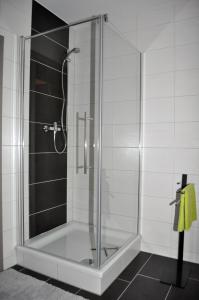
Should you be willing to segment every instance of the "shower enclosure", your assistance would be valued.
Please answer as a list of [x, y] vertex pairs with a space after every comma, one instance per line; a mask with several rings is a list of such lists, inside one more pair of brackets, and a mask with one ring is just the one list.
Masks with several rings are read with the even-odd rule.
[[[93, 17], [48, 31], [21, 38], [21, 94], [19, 103], [20, 119], [19, 141], [20, 149], [18, 154], [20, 163], [19, 194], [19, 234], [17, 250], [18, 263], [34, 270], [98, 294], [103, 292], [135, 256], [139, 251], [140, 240], [139, 231], [139, 190], [140, 156], [139, 146], [140, 136], [140, 69], [141, 60], [140, 53], [108, 22], [106, 14]], [[59, 62], [52, 52], [42, 48], [42, 40], [50, 41], [55, 40], [59, 44], [58, 37], [68, 37], [68, 46], [64, 50]], [[59, 101], [58, 118], [43, 122], [38, 119], [40, 114], [53, 116], [52, 101]], [[60, 201], [60, 188], [65, 189], [66, 197], [64, 203]], [[47, 207], [52, 191], [58, 194]], [[56, 78], [50, 75], [51, 69], [57, 69]], [[39, 109], [39, 101], [45, 101], [43, 109]], [[51, 65], [47, 72], [43, 70], [47, 65]], [[56, 190], [51, 190], [62, 181]], [[46, 152], [51, 158], [47, 161]]]

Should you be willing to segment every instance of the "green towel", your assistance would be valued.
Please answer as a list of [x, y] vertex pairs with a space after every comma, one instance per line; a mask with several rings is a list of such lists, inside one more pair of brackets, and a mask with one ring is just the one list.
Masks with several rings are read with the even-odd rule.
[[178, 231], [181, 232], [185, 230], [189, 230], [193, 221], [196, 220], [197, 220], [197, 215], [196, 200], [194, 184], [188, 184], [185, 188], [181, 190], [180, 204], [180, 208], [178, 224]]

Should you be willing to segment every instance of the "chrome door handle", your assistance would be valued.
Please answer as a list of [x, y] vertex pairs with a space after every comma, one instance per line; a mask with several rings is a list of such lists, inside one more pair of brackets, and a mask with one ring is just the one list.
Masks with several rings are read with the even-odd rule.
[[87, 162], [88, 150], [87, 135], [87, 116], [85, 111], [84, 113], [84, 174], [87, 174]]
[[[78, 111], [76, 114], [76, 172], [78, 175], [79, 169], [84, 169], [84, 174], [87, 174], [87, 170], [88, 168], [87, 164], [88, 160], [88, 149], [87, 132], [87, 120], [94, 120], [91, 118], [87, 118], [87, 114], [88, 113], [84, 112], [84, 117], [80, 117]], [[84, 125], [84, 160], [83, 165], [79, 165], [79, 121], [83, 121]]]

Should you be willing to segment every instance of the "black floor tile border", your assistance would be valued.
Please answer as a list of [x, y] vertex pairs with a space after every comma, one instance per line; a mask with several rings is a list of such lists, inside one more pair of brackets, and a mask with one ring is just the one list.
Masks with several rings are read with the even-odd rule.
[[[135, 298], [136, 296], [136, 291], [134, 290], [140, 286], [140, 282], [147, 282], [146, 288], [147, 287], [149, 292], [153, 292], [154, 288], [150, 287], [155, 287], [160, 290], [161, 298], [156, 299], [170, 300], [178, 300], [180, 294], [181, 300], [187, 300], [187, 293], [189, 295], [188, 286], [184, 289], [180, 289], [159, 282], [160, 278], [157, 278], [149, 275], [144, 272], [147, 268], [151, 267], [151, 263], [157, 255], [152, 254], [145, 252], [140, 252], [134, 259], [119, 276], [104, 293], [100, 296], [86, 291], [79, 288], [62, 282], [51, 278], [28, 269], [24, 268], [19, 265], [12, 266], [12, 268], [24, 274], [26, 274], [46, 282], [64, 290], [83, 297], [86, 297], [91, 300], [130, 300], [134, 299], [143, 300], [151, 300], [151, 299], [155, 300], [154, 295], [150, 299], [150, 294], [145, 295], [145, 292], [142, 299], [139, 293], [139, 298]], [[195, 287], [199, 286], [199, 279], [195, 278], [189, 278], [189, 281], [188, 285]], [[199, 272], [199, 264], [189, 263], [194, 267], [195, 271]], [[130, 267], [137, 267], [136, 272], [131, 272]], [[130, 276], [131, 280], [124, 279], [126, 275]], [[165, 257], [166, 261], [173, 260], [172, 258]], [[199, 299], [199, 294], [192, 300]], [[194, 289], [199, 293], [199, 288]], [[143, 264], [139, 264], [142, 260]], [[144, 290], [144, 286], [142, 283], [142, 287]], [[138, 269], [138, 264], [141, 267]]]
[[170, 286], [162, 284], [159, 280], [150, 278], [137, 274], [128, 287], [123, 293], [120, 297], [119, 299], [124, 300], [130, 300], [134, 299], [139, 300], [144, 300], [148, 299], [149, 300], [164, 300], [168, 293], [169, 287]]
[[50, 278], [48, 281], [48, 283], [59, 288], [71, 293], [76, 294], [80, 289], [71, 285], [65, 283], [58, 280], [57, 280]]
[[29, 269], [23, 268], [25, 269], [23, 269], [19, 272], [22, 273], [26, 275], [28, 275], [42, 281], [48, 281], [49, 279], [50, 278], [42, 274], [36, 272]]

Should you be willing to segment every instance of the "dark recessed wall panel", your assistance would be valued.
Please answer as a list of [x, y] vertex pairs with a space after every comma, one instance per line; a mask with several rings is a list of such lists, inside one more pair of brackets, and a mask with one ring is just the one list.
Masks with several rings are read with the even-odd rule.
[[[58, 179], [65, 178], [66, 178], [66, 167], [67, 169], [66, 160], [66, 153], [62, 154], [52, 153], [48, 153], [46, 154], [31, 154], [29, 159], [30, 163], [30, 184], [40, 182]], [[47, 197], [45, 201], [48, 201]]]
[[[66, 203], [66, 180], [64, 179], [62, 180], [58, 180], [50, 182], [48, 182], [40, 184], [35, 184], [30, 186], [30, 205], [29, 210], [30, 208], [30, 214], [31, 214], [44, 210], [48, 209], [48, 208], [57, 206]], [[48, 199], [48, 201], [45, 200]]]
[[47, 211], [35, 214], [30, 216], [30, 238], [42, 233], [46, 232], [64, 223], [65, 223], [66, 217], [66, 205], [65, 205], [58, 207]]
[[[60, 155], [56, 153], [53, 140], [54, 136], [53, 131], [49, 131], [45, 133], [43, 129], [44, 125], [53, 126], [54, 121], [60, 125], [63, 97], [61, 82], [61, 68], [63, 60], [66, 57], [68, 45], [68, 29], [65, 29], [60, 32], [58, 31], [50, 35], [32, 39], [31, 44], [30, 84], [30, 104], [29, 143], [29, 184], [30, 182], [29, 190], [30, 236], [31, 237], [47, 231], [66, 222], [66, 215], [67, 195], [66, 188], [67, 166], [67, 152]], [[32, 26], [32, 33], [42, 32], [67, 24], [35, 1], [33, 1]], [[56, 135], [57, 149], [62, 151], [64, 144], [63, 133], [59, 131]], [[67, 95], [67, 65], [64, 71], [65, 94]], [[63, 114], [66, 115], [66, 109]]]
[[43, 95], [39, 93], [31, 92], [30, 93], [30, 112], [31, 110], [30, 120], [31, 122], [35, 122], [48, 123], [53, 124], [53, 122], [60, 122], [60, 118], [62, 107], [62, 101], [61, 99], [57, 99], [53, 97], [47, 95]]
[[57, 69], [61, 70], [62, 65], [62, 61], [63, 61], [67, 54], [67, 49], [60, 45], [60, 46], [52, 40], [45, 37], [46, 36], [42, 36], [37, 38], [32, 39], [31, 44], [31, 58], [37, 60]]
[[[66, 23], [62, 20], [57, 17], [44, 7], [35, 1], [33, 1], [32, 20], [32, 29], [42, 32], [56, 28], [66, 25]], [[68, 29], [65, 29], [54, 33], [48, 34], [48, 36], [66, 47], [68, 47]]]
[[[54, 133], [55, 132], [51, 131], [46, 132], [43, 130], [44, 124], [34, 123], [30, 123], [29, 127], [30, 137], [30, 153], [39, 153], [43, 152], [44, 153], [55, 152], [54, 145]], [[61, 151], [64, 147], [64, 141], [63, 132], [59, 130], [56, 134], [56, 143], [57, 149]], [[54, 126], [52, 125], [54, 124], [50, 125], [48, 126]]]
[[[47, 66], [37, 62], [33, 61], [31, 61], [30, 70], [30, 88], [31, 90], [61, 98], [63, 98], [61, 82], [62, 77], [61, 76], [61, 72], [53, 69]], [[67, 94], [67, 77], [68, 76], [64, 75], [65, 89], [65, 94]]]

